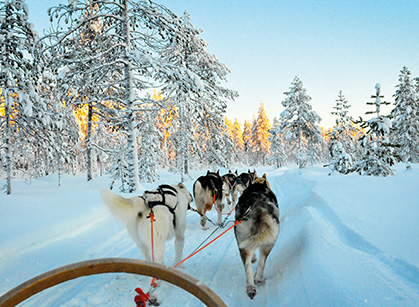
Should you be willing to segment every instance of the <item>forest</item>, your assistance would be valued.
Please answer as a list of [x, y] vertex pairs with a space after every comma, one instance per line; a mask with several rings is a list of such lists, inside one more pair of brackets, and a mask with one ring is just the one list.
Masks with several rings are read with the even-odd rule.
[[1, 189], [8, 194], [12, 194], [12, 178], [32, 179], [52, 174], [68, 174], [85, 173], [88, 182], [98, 175], [109, 174], [114, 180], [112, 187], [129, 192], [137, 190], [140, 182], [153, 182], [159, 179], [159, 169], [167, 169], [180, 175], [182, 181], [188, 177], [191, 169], [206, 168], [228, 168], [233, 165], [282, 166], [296, 162], [300, 168], [321, 162], [333, 172], [380, 176], [393, 175], [391, 167], [400, 160], [409, 164], [418, 162], [419, 110], [419, 78], [413, 76], [407, 67], [401, 68], [398, 85], [394, 94], [395, 101], [390, 114], [382, 114], [380, 106], [387, 103], [380, 92], [380, 83], [372, 92], [371, 101], [366, 104], [365, 118], [354, 119], [350, 114], [350, 104], [340, 90], [331, 113], [336, 116], [335, 126], [326, 129], [319, 126], [321, 119], [310, 103], [311, 98], [298, 77], [293, 79], [282, 103], [284, 111], [271, 121], [267, 116], [263, 103], [252, 120], [241, 123], [226, 117], [226, 106], [240, 94], [225, 86], [229, 70], [215, 55], [208, 53], [206, 41], [200, 37], [201, 30], [195, 28], [188, 13], [178, 16], [168, 8], [151, 1], [136, 1], [72, 0], [48, 9], [51, 26], [41, 37], [33, 29], [25, 0], [8, 0], [0, 2], [0, 123], [2, 134], [0, 141], [0, 178], [6, 182]]

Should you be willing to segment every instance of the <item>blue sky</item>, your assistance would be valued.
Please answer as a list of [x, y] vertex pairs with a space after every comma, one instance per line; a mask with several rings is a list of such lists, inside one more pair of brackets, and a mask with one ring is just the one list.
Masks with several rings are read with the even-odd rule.
[[[279, 116], [283, 109], [282, 103], [295, 75], [300, 78], [312, 99], [311, 103], [314, 109], [322, 118], [321, 126], [329, 127], [333, 125], [335, 117], [331, 114], [340, 89], [351, 105], [350, 114], [356, 118], [360, 117], [369, 118], [364, 113], [371, 108], [365, 104], [375, 92], [375, 84], [380, 82], [385, 101], [394, 101], [392, 96], [395, 92], [401, 67], [407, 66], [415, 77], [419, 77], [419, 0], [251, 0], [161, 0], [157, 2], [166, 6], [180, 16], [186, 8], [192, 18], [191, 22], [198, 28], [203, 30], [202, 36], [209, 44], [208, 51], [216, 55], [231, 71], [228, 80], [227, 86], [238, 91], [241, 96], [229, 104], [226, 115], [231, 119], [237, 118], [242, 125], [245, 119], [252, 120], [253, 115], [257, 114], [260, 102], [263, 101], [270, 120]], [[26, 0], [30, 10], [30, 20], [41, 35], [43, 28], [48, 26], [47, 8], [58, 3], [67, 3], [67, 0]], [[383, 112], [386, 116], [391, 107], [389, 106]]]

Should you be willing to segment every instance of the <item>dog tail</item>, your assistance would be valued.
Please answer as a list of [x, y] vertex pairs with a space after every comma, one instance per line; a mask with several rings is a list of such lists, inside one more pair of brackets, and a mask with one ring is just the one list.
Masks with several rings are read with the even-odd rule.
[[109, 190], [100, 190], [100, 196], [102, 200], [107, 207], [110, 211], [113, 216], [124, 224], [128, 224], [132, 218], [136, 216], [133, 212], [134, 209], [131, 200], [123, 197]]
[[202, 190], [202, 186], [200, 181], [198, 180], [196, 181], [195, 182], [193, 186], [193, 195], [195, 199], [196, 199], [198, 195], [199, 195]]

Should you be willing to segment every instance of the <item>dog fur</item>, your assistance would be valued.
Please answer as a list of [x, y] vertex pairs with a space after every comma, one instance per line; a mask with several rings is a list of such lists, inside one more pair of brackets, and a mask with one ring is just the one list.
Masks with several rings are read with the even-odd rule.
[[[266, 260], [268, 256], [275, 244], [279, 233], [280, 224], [279, 219], [279, 210], [277, 200], [275, 195], [267, 185], [266, 174], [263, 181], [250, 184], [243, 192], [236, 207], [236, 211], [235, 220], [243, 220], [234, 229], [237, 243], [242, 261], [244, 265], [246, 277], [246, 292], [251, 300], [257, 293], [256, 285], [263, 285], [265, 282], [264, 271]], [[259, 261], [257, 266], [255, 275], [253, 275], [252, 263], [257, 262], [255, 251], [259, 249]]]
[[222, 177], [223, 181], [223, 189], [224, 197], [227, 202], [228, 206], [229, 205], [233, 204], [233, 206], [236, 204], [238, 193], [235, 189], [236, 181], [236, 179], [238, 175], [237, 171], [237, 169], [235, 173], [232, 173], [230, 169], [228, 173], [223, 175]]
[[[188, 207], [192, 201], [192, 196], [183, 184], [178, 184], [169, 186], [164, 184], [162, 190], [164, 194], [163, 197], [159, 190], [151, 191], [146, 191], [143, 196], [136, 196], [129, 198], [123, 197], [109, 190], [102, 190], [100, 195], [104, 203], [109, 209], [112, 215], [122, 223], [126, 227], [129, 234], [140, 250], [146, 261], [152, 261], [151, 238], [151, 225], [149, 217], [151, 211], [150, 206], [151, 206], [155, 217], [155, 221], [153, 225], [155, 263], [163, 263], [165, 248], [165, 241], [175, 237], [175, 264], [179, 263], [182, 259], [184, 243], [184, 234], [186, 227], [186, 219]], [[148, 302], [154, 305], [159, 305], [157, 297], [154, 292]], [[166, 205], [160, 205], [164, 198]]]
[[265, 184], [269, 187], [267, 188], [270, 188], [270, 185], [267, 179], [266, 173], [265, 175], [264, 173], [262, 177], [256, 177], [253, 182], [254, 183], [267, 183]]
[[240, 175], [236, 177], [236, 184], [234, 188], [235, 192], [237, 193], [237, 192], [241, 194], [255, 179], [257, 177], [255, 169], [252, 173], [249, 169], [248, 172], [244, 172], [240, 174]]
[[221, 225], [221, 213], [224, 207], [223, 181], [218, 171], [214, 172], [207, 171], [207, 174], [204, 176], [200, 176], [195, 182], [193, 186], [193, 191], [195, 203], [197, 210], [201, 216], [201, 220], [200, 224], [204, 230], [209, 229], [206, 225], [206, 218], [205, 216], [206, 212], [211, 210], [213, 205], [217, 206], [218, 216], [218, 224]]
[[[116, 218], [125, 225], [130, 235], [139, 248], [146, 260], [151, 262], [151, 233], [150, 220], [147, 218], [151, 211], [149, 202], [157, 201], [157, 198], [161, 196], [147, 190], [142, 197], [135, 196], [130, 198], [125, 198], [109, 190], [103, 190], [101, 193], [101, 198], [112, 214]], [[171, 195], [167, 198], [168, 206], [172, 206], [175, 213], [175, 218], [168, 208], [164, 206], [154, 206], [153, 211], [155, 216], [154, 229], [155, 262], [162, 263], [165, 249], [165, 241], [175, 237], [176, 254], [175, 259], [176, 264], [182, 259], [182, 255], [184, 242], [184, 234], [186, 227], [186, 216], [189, 204], [192, 202], [192, 197], [183, 184], [181, 183], [175, 185], [171, 185], [177, 192], [175, 197]], [[174, 227], [173, 218], [176, 219], [176, 228]]]

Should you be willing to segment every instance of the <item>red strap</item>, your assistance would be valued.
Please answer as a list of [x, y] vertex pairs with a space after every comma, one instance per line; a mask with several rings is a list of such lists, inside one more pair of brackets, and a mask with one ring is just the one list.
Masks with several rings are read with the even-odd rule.
[[[211, 241], [190, 255], [172, 267], [175, 268], [208, 246], [218, 239], [223, 235], [240, 223], [243, 221], [241, 220], [237, 220], [234, 224], [219, 235]], [[138, 306], [142, 307], [146, 307], [146, 304], [149, 298], [149, 293], [145, 294], [142, 290], [141, 288], [136, 288], [135, 290], [139, 295], [135, 296], [134, 300], [137, 305]], [[155, 221], [153, 212], [150, 213], [152, 238], [153, 258], [153, 263], [154, 261], [154, 255], [153, 234], [153, 222]], [[157, 287], [156, 278], [153, 278], [151, 284], [152, 287], [155, 288]]]
[[235, 210], [235, 206], [230, 210], [232, 211], [226, 212], [225, 213], [221, 211], [221, 212], [219, 211], [215, 203], [215, 194], [214, 196], [214, 203], [213, 203], [215, 208], [217, 212], [218, 213], [222, 215], [227, 215], [225, 214], [230, 215], [231, 215], [231, 213]]
[[155, 220], [154, 216], [154, 212], [152, 211], [151, 210], [149, 217], [150, 217], [151, 225], [151, 242], [152, 256], [152, 260], [153, 264], [155, 262], [154, 249], [154, 236], [153, 225]]
[[184, 259], [177, 264], [172, 267], [175, 268], [193, 256], [211, 244], [223, 235], [240, 223], [242, 222], [241, 220], [237, 220], [230, 228], [226, 229], [226, 230], [211, 241]]

